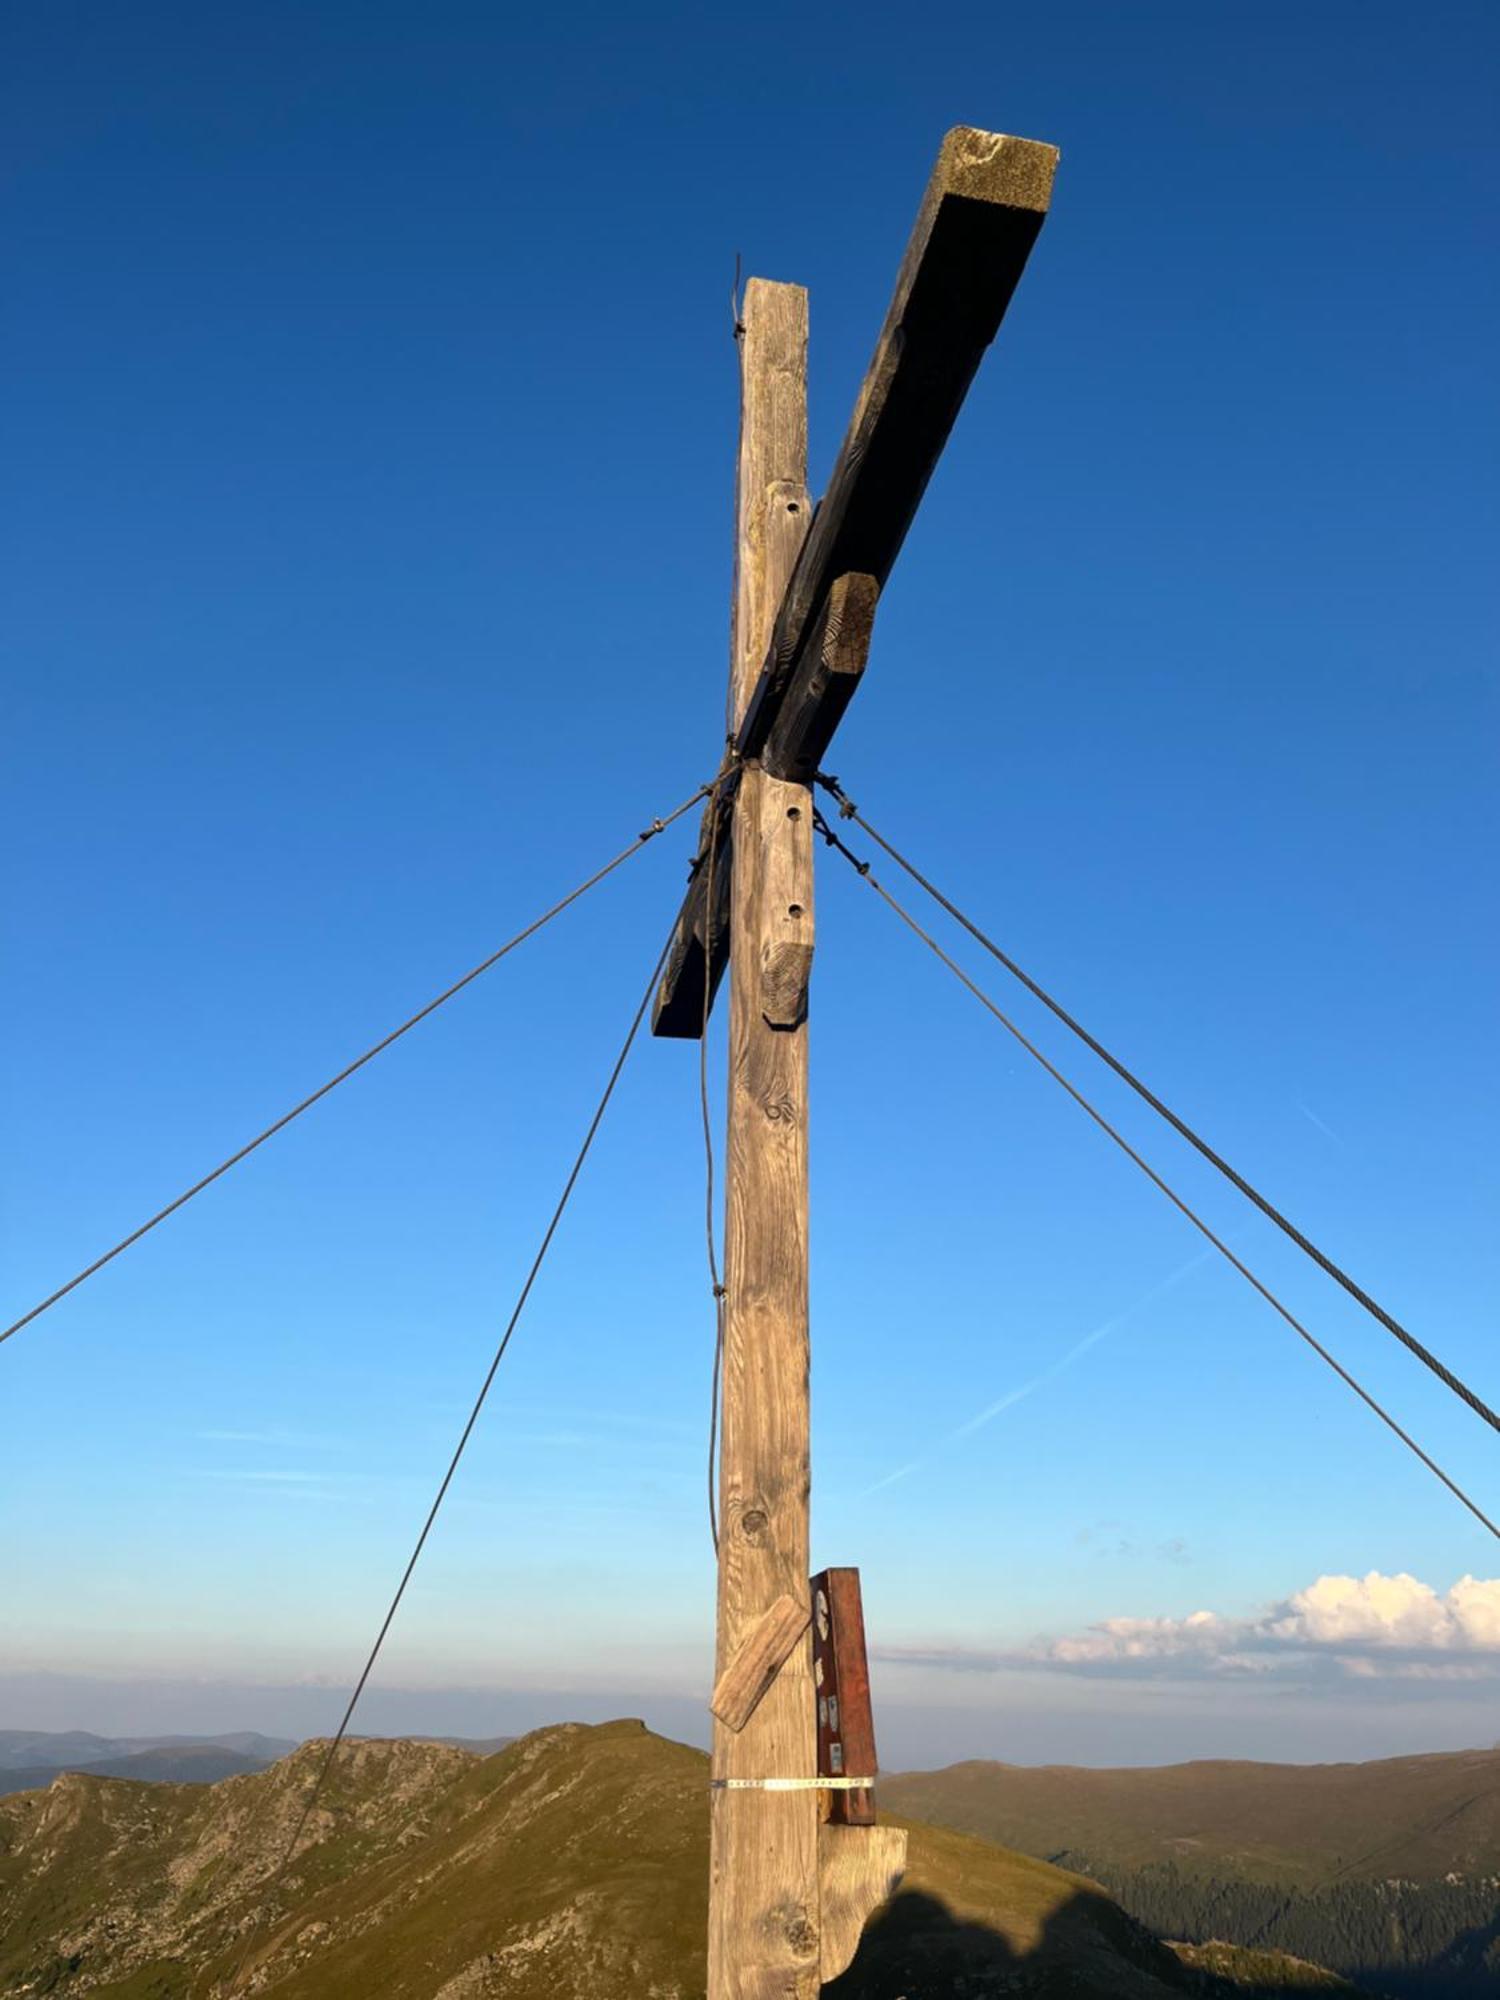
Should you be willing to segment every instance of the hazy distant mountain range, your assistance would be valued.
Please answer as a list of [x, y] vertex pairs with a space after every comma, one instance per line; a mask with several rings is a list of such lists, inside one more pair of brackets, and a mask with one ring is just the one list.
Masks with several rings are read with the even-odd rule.
[[157, 1782], [213, 1782], [226, 1777], [258, 1771], [296, 1748], [294, 1742], [250, 1732], [234, 1732], [214, 1737], [171, 1736], [135, 1738], [108, 1738], [85, 1732], [10, 1731], [0, 1731], [0, 1795], [45, 1786], [63, 1771], [88, 1771], [97, 1775]]
[[[43, 1787], [62, 1772], [86, 1772], [99, 1776], [158, 1783], [213, 1783], [223, 1778], [259, 1772], [296, 1749], [296, 1742], [251, 1732], [231, 1732], [216, 1736], [180, 1736], [108, 1738], [85, 1732], [41, 1732], [0, 1730], [0, 1795]], [[484, 1755], [492, 1754], [513, 1739], [500, 1737], [483, 1739], [433, 1738]]]
[[83, 1731], [63, 1732], [0, 1730], [0, 1770], [50, 1763], [58, 1768], [79, 1768], [106, 1760], [154, 1750], [208, 1745], [269, 1762], [287, 1754], [296, 1747], [295, 1740], [272, 1737], [250, 1731], [234, 1732], [211, 1736], [167, 1735], [132, 1737], [106, 1737]]

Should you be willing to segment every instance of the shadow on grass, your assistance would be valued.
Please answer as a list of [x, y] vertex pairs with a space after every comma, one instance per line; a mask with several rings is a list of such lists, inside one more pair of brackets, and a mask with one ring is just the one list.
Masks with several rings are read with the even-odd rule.
[[1246, 1959], [1246, 1979], [1221, 1977], [1189, 1965], [1105, 1896], [1081, 1889], [1051, 1914], [1032, 1950], [1018, 1952], [1004, 1935], [981, 1922], [956, 1915], [938, 1898], [918, 1890], [901, 1891], [868, 1925], [850, 1969], [822, 1990], [826, 2000], [988, 2000], [998, 1995], [1108, 1996], [1108, 2000], [1151, 2000], [1151, 1996], [1192, 1995], [1201, 2000], [1277, 2000], [1292, 1993], [1336, 1992], [1339, 1984]]

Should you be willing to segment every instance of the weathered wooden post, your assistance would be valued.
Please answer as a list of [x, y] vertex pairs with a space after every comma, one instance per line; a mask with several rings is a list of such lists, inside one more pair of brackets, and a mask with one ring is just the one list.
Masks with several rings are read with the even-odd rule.
[[[806, 1608], [809, 1562], [807, 987], [813, 943], [812, 815], [810, 789], [749, 766], [742, 774], [733, 808], [723, 1390], [717, 1664], [721, 1679], [764, 1630], [796, 1631], [780, 1661], [765, 1659], [769, 1683], [739, 1729], [715, 1716], [708, 1992], [711, 2000], [809, 2000], [819, 1989], [818, 1798], [810, 1788], [772, 1789], [757, 1780], [815, 1776], [815, 1714]], [[743, 305], [741, 430], [737, 482], [737, 549], [732, 650], [734, 720], [737, 726], [761, 668], [773, 623], [806, 531], [806, 293], [799, 287], [751, 280]]]

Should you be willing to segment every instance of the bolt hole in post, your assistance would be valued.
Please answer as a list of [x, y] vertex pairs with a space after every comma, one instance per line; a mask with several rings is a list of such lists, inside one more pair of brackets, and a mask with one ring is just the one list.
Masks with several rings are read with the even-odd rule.
[[788, 905], [788, 916], [794, 919], [799, 919], [803, 914], [803, 906], [799, 903], [794, 902]]
[[794, 502], [787, 503], [787, 511], [792, 514], [797, 514], [800, 510], [800, 503]]
[[786, 817], [790, 820], [794, 821], [800, 819], [801, 815], [801, 808], [795, 805], [787, 808]]

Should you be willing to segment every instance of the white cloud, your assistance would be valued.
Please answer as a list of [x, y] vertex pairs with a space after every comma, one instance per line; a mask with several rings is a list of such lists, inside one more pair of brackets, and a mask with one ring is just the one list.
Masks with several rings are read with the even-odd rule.
[[1289, 1599], [1283, 1613], [1266, 1623], [1267, 1634], [1279, 1643], [1413, 1649], [1420, 1651], [1474, 1650], [1500, 1653], [1500, 1579], [1484, 1581], [1465, 1575], [1443, 1596], [1405, 1572], [1391, 1577], [1372, 1571], [1366, 1577], [1324, 1576]]
[[1500, 1580], [1464, 1576], [1443, 1595], [1409, 1574], [1325, 1575], [1255, 1617], [1227, 1617], [1203, 1608], [1184, 1618], [1112, 1617], [1075, 1634], [1041, 1639], [1024, 1648], [992, 1651], [947, 1647], [888, 1649], [881, 1656], [892, 1663], [945, 1667], [959, 1671], [1043, 1670], [1117, 1678], [1202, 1678], [1268, 1676], [1305, 1680], [1500, 1681]]

